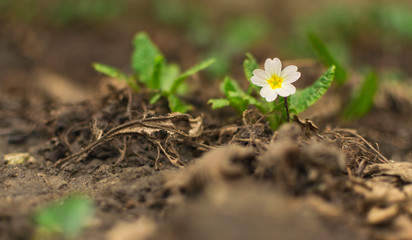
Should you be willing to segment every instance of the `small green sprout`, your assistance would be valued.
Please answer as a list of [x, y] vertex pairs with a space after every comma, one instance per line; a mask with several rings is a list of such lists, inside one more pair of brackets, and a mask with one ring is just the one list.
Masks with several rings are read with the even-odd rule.
[[92, 202], [88, 197], [78, 195], [74, 195], [43, 207], [35, 213], [34, 220], [37, 226], [37, 230], [36, 235], [37, 239], [46, 239], [50, 238], [55, 234], [61, 234], [65, 237], [72, 238], [78, 235], [84, 226], [90, 221], [94, 214], [94, 206]]
[[118, 69], [110, 66], [99, 63], [94, 63], [93, 66], [95, 70], [108, 76], [126, 81], [131, 88], [136, 91], [140, 90], [139, 84], [143, 85], [153, 93], [150, 103], [153, 104], [163, 97], [168, 100], [169, 107], [172, 112], [179, 112], [184, 113], [191, 109], [191, 106], [183, 102], [177, 95], [184, 94], [187, 89], [187, 85], [185, 85], [185, 80], [190, 76], [210, 66], [214, 61], [214, 59], [209, 59], [201, 62], [181, 73], [179, 65], [173, 64], [167, 64], [164, 56], [150, 40], [145, 32], [136, 34], [133, 40], [134, 49], [132, 55], [131, 64], [134, 74], [129, 76]]
[[366, 115], [369, 112], [373, 105], [374, 98], [378, 89], [378, 79], [375, 73], [372, 70], [365, 78], [362, 84], [359, 88], [355, 90], [351, 97], [347, 106], [343, 113], [343, 119], [348, 120]]
[[[330, 86], [334, 76], [335, 67], [331, 66], [314, 84], [302, 90], [298, 90], [291, 84], [300, 78], [301, 74], [297, 70], [296, 66], [288, 66], [282, 70], [280, 60], [276, 58], [272, 59], [267, 59], [265, 63], [265, 70], [260, 69], [256, 61], [251, 54], [247, 54], [247, 58], [244, 62], [244, 67], [245, 75], [252, 83], [246, 92], [238, 85], [236, 81], [228, 77], [225, 78], [222, 84], [222, 90], [226, 98], [208, 100], [212, 105], [212, 109], [216, 109], [228, 106], [232, 107], [241, 113], [247, 109], [249, 105], [255, 106], [261, 113], [265, 115], [272, 128], [276, 129], [284, 122], [289, 121], [289, 113], [299, 114], [317, 101], [327, 90]], [[278, 95], [283, 97], [283, 101], [275, 101]], [[258, 90], [262, 98], [255, 97]]]
[[[372, 70], [364, 79], [362, 84], [359, 89], [355, 89], [354, 93], [350, 97], [348, 104], [344, 109], [342, 115], [343, 119], [349, 120], [366, 115], [372, 107], [374, 98], [378, 89], [379, 82], [375, 73]], [[311, 31], [308, 35], [313, 47], [317, 53], [322, 62], [327, 66], [336, 65], [336, 74], [335, 78], [337, 83], [343, 85], [347, 80], [347, 71], [337, 62], [336, 57], [334, 57], [326, 46], [326, 45], [317, 35], [312, 32]]]
[[340, 85], [344, 84], [347, 80], [347, 73], [343, 66], [338, 62], [337, 58], [332, 55], [330, 51], [320, 37], [313, 32], [308, 32], [308, 36], [309, 40], [312, 45], [313, 48], [316, 52], [319, 58], [323, 63], [325, 65], [329, 67], [333, 65], [336, 67], [335, 74], [335, 81]]

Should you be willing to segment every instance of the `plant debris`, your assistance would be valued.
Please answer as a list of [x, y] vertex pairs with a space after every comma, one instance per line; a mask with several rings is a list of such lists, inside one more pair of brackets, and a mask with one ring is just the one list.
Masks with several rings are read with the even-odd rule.
[[94, 129], [95, 134], [98, 133], [97, 139], [82, 149], [82, 150], [67, 157], [59, 160], [55, 164], [55, 166], [64, 166], [68, 164], [70, 160], [75, 160], [79, 161], [83, 155], [87, 154], [102, 143], [114, 140], [114, 139], [125, 136], [142, 135], [146, 137], [150, 141], [156, 144], [163, 152], [173, 164], [177, 165], [179, 161], [178, 158], [174, 158], [163, 148], [159, 139], [156, 134], [165, 132], [167, 135], [166, 140], [177, 135], [188, 137], [198, 137], [202, 132], [203, 126], [201, 117], [194, 118], [188, 114], [172, 113], [166, 116], [155, 117], [133, 120], [120, 125], [102, 134], [100, 130]]

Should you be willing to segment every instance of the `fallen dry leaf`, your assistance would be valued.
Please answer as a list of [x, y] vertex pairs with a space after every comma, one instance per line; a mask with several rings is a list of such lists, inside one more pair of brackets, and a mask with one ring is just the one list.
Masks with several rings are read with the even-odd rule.
[[370, 203], [397, 203], [402, 202], [406, 200], [406, 194], [391, 184], [386, 182], [373, 179], [371, 179], [364, 182], [364, 185], [357, 185], [359, 184], [353, 186], [353, 190], [364, 197], [364, 201]]
[[364, 177], [371, 176], [375, 176], [386, 175], [395, 176], [399, 177], [403, 181], [408, 183], [412, 183], [412, 163], [406, 162], [390, 162], [392, 163], [380, 164], [375, 164], [367, 166], [364, 171], [363, 175]]

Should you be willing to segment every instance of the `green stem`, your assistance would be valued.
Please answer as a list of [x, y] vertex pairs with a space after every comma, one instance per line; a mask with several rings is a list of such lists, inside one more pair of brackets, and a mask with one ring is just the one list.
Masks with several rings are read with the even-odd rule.
[[288, 103], [287, 97], [282, 98], [284, 99], [284, 101], [286, 112], [287, 122], [290, 122], [290, 116], [289, 112]]

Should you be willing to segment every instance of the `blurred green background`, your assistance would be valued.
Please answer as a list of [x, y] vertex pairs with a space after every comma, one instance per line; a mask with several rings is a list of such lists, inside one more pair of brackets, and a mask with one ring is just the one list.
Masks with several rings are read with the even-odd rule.
[[[11, 41], [18, 41], [17, 37], [24, 38], [24, 29], [32, 31], [39, 30], [38, 35], [48, 34], [48, 38], [59, 37], [52, 34], [66, 31], [79, 36], [95, 33], [102, 42], [128, 39], [133, 33], [144, 30], [152, 34], [155, 42], [171, 57], [181, 61], [185, 54], [212, 56], [218, 57], [220, 64], [215, 64], [211, 71], [212, 76], [221, 76], [231, 69], [238, 59], [243, 58], [245, 51], [254, 52], [263, 57], [276, 55], [285, 58], [303, 58], [315, 56], [305, 34], [310, 30], [316, 32], [326, 43], [343, 64], [358, 67], [365, 65], [371, 65], [377, 68], [390, 68], [402, 74], [410, 74], [410, 55], [412, 32], [412, 9], [408, 1], [342, 1], [263, 1], [235, 1], [231, 0], [217, 1], [160, 0], [144, 1], [116, 0], [0, 0], [0, 21], [2, 42], [6, 37]], [[32, 55], [47, 54], [47, 43], [43, 50], [32, 50]], [[78, 51], [88, 51], [79, 47]], [[65, 41], [61, 39], [62, 49]], [[118, 46], [122, 49], [130, 46]], [[105, 49], [100, 50], [104, 56]]]
[[411, 76], [412, 52], [412, 7], [410, 1], [320, 1], [271, 1], [267, 0], [247, 1], [224, 0], [220, 1], [159, 0], [145, 1], [117, 0], [0, 0], [0, 47], [3, 53], [0, 59], [0, 71], [7, 72], [23, 68], [28, 69], [34, 66], [41, 66], [66, 75], [78, 81], [91, 81], [96, 76], [90, 66], [91, 62], [98, 61], [117, 66], [122, 66], [122, 70], [131, 71], [128, 65], [131, 48], [130, 40], [135, 32], [146, 31], [165, 54], [167, 58], [178, 62], [187, 67], [195, 60], [213, 56], [219, 61], [208, 70], [208, 76], [212, 79], [221, 78], [229, 72], [240, 71], [245, 52], [251, 52], [260, 60], [270, 57], [277, 56], [283, 59], [295, 59], [316, 58], [316, 54], [307, 38], [308, 31], [315, 33], [326, 45], [334, 56], [344, 67], [361, 71], [371, 67], [392, 78], [401, 79]]

